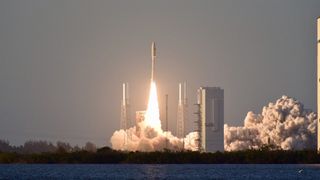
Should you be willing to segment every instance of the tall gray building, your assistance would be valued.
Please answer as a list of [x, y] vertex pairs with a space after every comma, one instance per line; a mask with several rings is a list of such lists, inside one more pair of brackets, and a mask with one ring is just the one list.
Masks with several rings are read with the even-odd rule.
[[318, 138], [317, 147], [318, 153], [320, 153], [320, 16], [317, 20], [317, 103], [318, 119], [317, 123], [318, 127], [318, 133], [317, 140]]
[[198, 89], [199, 125], [200, 125], [199, 130], [200, 135], [199, 142], [200, 150], [205, 152], [209, 152], [224, 151], [224, 90], [218, 87], [201, 87]]

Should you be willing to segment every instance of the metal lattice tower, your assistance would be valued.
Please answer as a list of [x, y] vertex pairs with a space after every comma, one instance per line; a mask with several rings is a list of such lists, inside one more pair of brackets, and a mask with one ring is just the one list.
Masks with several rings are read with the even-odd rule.
[[179, 99], [178, 104], [177, 121], [177, 127], [176, 133], [177, 137], [182, 138], [185, 136], [185, 123], [187, 119], [187, 108], [188, 106], [187, 101], [186, 82], [184, 82], [183, 85], [183, 92], [182, 89], [182, 83], [179, 83]]
[[203, 152], [202, 147], [202, 140], [201, 142], [202, 136], [201, 138], [202, 134], [202, 130], [201, 132], [202, 127], [201, 116], [202, 112], [201, 114], [200, 102], [201, 104], [201, 99], [199, 89], [198, 91], [197, 98], [197, 103], [193, 105], [195, 105], [197, 109], [194, 113], [197, 117], [196, 116], [196, 121], [193, 122], [196, 124], [196, 130], [194, 131], [198, 132], [198, 138], [195, 140], [197, 144], [197, 148], [198, 148], [197, 150], [201, 152], [202, 150]]
[[168, 130], [168, 94], [165, 95], [165, 99], [166, 109], [165, 107], [166, 111], [165, 115], [166, 125], [166, 130], [165, 128], [166, 134], [166, 149], [168, 149], [168, 136], [167, 138]]
[[[122, 93], [121, 108], [121, 112], [120, 129], [126, 130], [125, 131], [127, 132], [127, 130], [130, 125], [129, 110], [129, 84], [127, 83], [123, 83], [122, 90], [123, 90]], [[124, 135], [124, 147], [128, 146], [127, 145], [128, 137], [127, 133]]]

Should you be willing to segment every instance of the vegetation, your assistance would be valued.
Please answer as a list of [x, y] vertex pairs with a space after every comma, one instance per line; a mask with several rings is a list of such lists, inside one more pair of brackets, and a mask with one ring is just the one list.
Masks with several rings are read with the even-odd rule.
[[9, 141], [4, 140], [0, 140], [0, 152], [12, 152], [20, 154], [36, 154], [46, 152], [75, 152], [83, 150], [91, 152], [95, 152], [96, 150], [96, 145], [90, 142], [87, 142], [84, 147], [80, 148], [78, 145], [74, 146], [72, 146], [68, 143], [59, 141], [54, 145], [53, 143], [46, 141], [38, 140], [40, 141], [34, 141], [30, 140], [25, 142], [24, 144], [20, 146], [16, 146], [10, 145]]
[[272, 163], [276, 164], [281, 163], [306, 163], [310, 164], [315, 163], [320, 163], [320, 155], [315, 150], [293, 151], [284, 151], [271, 146], [265, 146], [260, 149], [256, 150], [237, 151], [229, 152], [204, 153], [188, 151], [181, 151], [179, 152], [166, 150], [155, 152], [137, 152], [117, 151], [107, 147], [97, 149], [93, 143], [87, 142], [84, 147], [81, 148], [77, 146], [72, 147], [70, 144], [62, 142], [57, 142], [55, 145], [46, 141], [28, 141], [21, 146], [11, 146], [8, 141], [0, 140], [0, 163], [135, 163], [158, 164], [173, 164], [191, 163], [200, 164], [215, 163], [219, 164], [228, 163], [265, 163], [263, 164]]
[[320, 163], [320, 156], [315, 150], [295, 151], [271, 150], [263, 149], [231, 152], [202, 153], [189, 151], [177, 152], [164, 151], [162, 152], [130, 152], [116, 151], [106, 147], [98, 149], [96, 152], [91, 152], [83, 150], [80, 151], [70, 152], [61, 151], [32, 154], [22, 154], [11, 152], [4, 152], [0, 153], [0, 163], [135, 163], [160, 164], [169, 163], [167, 164], [176, 163], [193, 163], [197, 164], [216, 163], [265, 163], [263, 164], [272, 163], [276, 164], [281, 163]]

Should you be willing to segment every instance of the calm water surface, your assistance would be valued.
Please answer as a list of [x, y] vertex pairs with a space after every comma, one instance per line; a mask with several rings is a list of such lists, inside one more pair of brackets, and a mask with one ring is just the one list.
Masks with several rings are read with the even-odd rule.
[[153, 165], [147, 164], [143, 165], [139, 164], [117, 164], [111, 165], [89, 164], [62, 164], [9, 164], [4, 164], [0, 166], [0, 179], [315, 179], [313, 180], [320, 179], [320, 165], [265, 165], [257, 164], [243, 165], [225, 164], [221, 165], [217, 164], [203, 164], [199, 165], [191, 164], [169, 164]]

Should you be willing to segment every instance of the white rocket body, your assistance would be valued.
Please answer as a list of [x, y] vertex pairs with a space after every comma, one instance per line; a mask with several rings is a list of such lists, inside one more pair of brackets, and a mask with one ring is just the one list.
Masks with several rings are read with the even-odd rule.
[[154, 75], [155, 71], [155, 67], [156, 53], [156, 49], [155, 42], [152, 42], [151, 50], [152, 64], [151, 78], [151, 82], [153, 82], [155, 77]]

